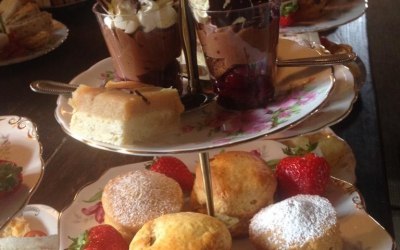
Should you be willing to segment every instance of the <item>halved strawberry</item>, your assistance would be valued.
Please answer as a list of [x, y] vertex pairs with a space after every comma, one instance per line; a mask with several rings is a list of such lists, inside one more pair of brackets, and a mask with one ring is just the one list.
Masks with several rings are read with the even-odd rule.
[[115, 228], [110, 225], [106, 224], [102, 224], [93, 227], [86, 231], [77, 238], [70, 238], [73, 242], [68, 248], [68, 250], [106, 250], [104, 249], [111, 250], [128, 250], [129, 246], [122, 236]]
[[157, 172], [164, 174], [169, 177], [172, 178], [178, 182], [184, 192], [189, 192], [192, 190], [194, 182], [194, 175], [189, 170], [187, 166], [179, 159], [175, 157], [169, 156], [163, 156], [156, 159], [149, 168], [149, 170]]
[[21, 167], [14, 163], [9, 161], [1, 160], [0, 161], [0, 198], [7, 196], [13, 193], [18, 190], [18, 189], [21, 185], [23, 179], [22, 174], [22, 167]]
[[28, 232], [23, 236], [26, 237], [41, 237], [46, 236], [48, 235], [44, 232], [40, 230], [32, 230]]

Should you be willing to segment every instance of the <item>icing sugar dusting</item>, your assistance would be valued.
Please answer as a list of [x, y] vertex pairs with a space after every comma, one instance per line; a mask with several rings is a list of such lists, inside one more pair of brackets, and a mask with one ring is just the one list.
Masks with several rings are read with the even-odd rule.
[[182, 192], [178, 183], [174, 180], [162, 174], [147, 170], [138, 170], [115, 178], [107, 184], [104, 193], [108, 199], [108, 204], [112, 211], [113, 217], [120, 223], [127, 226], [132, 226], [144, 224], [147, 221], [166, 213], [179, 212], [182, 206], [183, 200]]
[[261, 235], [265, 232], [269, 232], [268, 241], [280, 244], [284, 249], [294, 245], [301, 246], [308, 241], [315, 239], [321, 236], [330, 228], [336, 224], [336, 213], [329, 201], [325, 198], [315, 195], [297, 195], [267, 207], [258, 212], [252, 219], [250, 227], [255, 235]]

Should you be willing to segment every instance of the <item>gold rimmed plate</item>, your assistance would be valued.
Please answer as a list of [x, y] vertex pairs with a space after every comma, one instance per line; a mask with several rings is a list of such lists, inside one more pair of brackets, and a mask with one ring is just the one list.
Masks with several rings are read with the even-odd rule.
[[[344, 243], [345, 249], [353, 249], [355, 246], [358, 249], [394, 249], [395, 244], [393, 240], [384, 228], [371, 217], [367, 214], [362, 196], [356, 188], [351, 184], [345, 181], [332, 177], [325, 196], [329, 199], [334, 206], [337, 213], [342, 238]], [[71, 243], [71, 239], [77, 236], [87, 229], [102, 222], [96, 221], [96, 212], [89, 215], [82, 212], [89, 208], [94, 211], [100, 207], [101, 191], [109, 180], [118, 175], [128, 172], [146, 168], [147, 162], [139, 163], [115, 167], [110, 169], [106, 172], [97, 180], [83, 187], [76, 195], [72, 203], [62, 211], [59, 218], [60, 248], [65, 250]], [[231, 147], [216, 149], [210, 151], [210, 158], [222, 150], [240, 150], [256, 152], [266, 161], [275, 160], [284, 157], [281, 149], [286, 146], [278, 142], [267, 140], [256, 140], [251, 142], [245, 143]], [[176, 156], [186, 163], [186, 164], [193, 173], [195, 167], [199, 160], [196, 153], [177, 154]], [[254, 249], [247, 238], [233, 240], [233, 250], [250, 249]]]
[[10, 161], [15, 163], [23, 168], [22, 175], [23, 179], [21, 187], [15, 192], [7, 196], [0, 199], [0, 230], [28, 203], [30, 198], [33, 194], [40, 182], [44, 173], [44, 165], [42, 157], [42, 147], [39, 141], [36, 125], [30, 120], [28, 118], [16, 116], [0, 116], [0, 159]]

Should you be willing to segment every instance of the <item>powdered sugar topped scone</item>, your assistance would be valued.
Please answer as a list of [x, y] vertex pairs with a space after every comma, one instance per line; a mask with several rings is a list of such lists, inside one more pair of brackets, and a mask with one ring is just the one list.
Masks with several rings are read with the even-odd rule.
[[315, 195], [297, 195], [274, 204], [267, 207], [258, 212], [252, 219], [250, 224], [249, 233], [251, 241], [257, 249], [262, 250], [266, 249], [271, 250], [279, 249], [282, 250], [333, 250], [342, 249], [342, 244], [335, 210], [329, 201], [325, 198]]
[[118, 176], [110, 180], [106, 185], [103, 191], [102, 198], [102, 202], [105, 214], [105, 223], [112, 225], [122, 234], [125, 239], [129, 242], [144, 223], [161, 215], [181, 211], [183, 204], [183, 193], [178, 183], [173, 179], [161, 174], [147, 170], [138, 170]]

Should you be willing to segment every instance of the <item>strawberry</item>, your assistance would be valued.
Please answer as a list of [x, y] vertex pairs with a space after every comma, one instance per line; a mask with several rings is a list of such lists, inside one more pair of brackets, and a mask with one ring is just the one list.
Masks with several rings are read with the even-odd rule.
[[281, 16], [279, 20], [279, 23], [280, 27], [287, 27], [293, 25], [295, 21], [293, 15], [288, 15], [286, 16]]
[[280, 27], [285, 27], [293, 25], [295, 22], [295, 14], [299, 7], [297, 1], [295, 0], [283, 0], [282, 2], [281, 0], [280, 13], [280, 18], [279, 23]]
[[95, 226], [86, 231], [77, 238], [70, 238], [74, 241], [68, 248], [68, 250], [101, 250], [105, 249], [110, 250], [128, 250], [129, 246], [122, 236], [115, 228], [110, 225], [106, 224], [101, 224], [96, 226]]
[[0, 161], [0, 198], [7, 196], [14, 192], [18, 190], [22, 183], [23, 178], [22, 175], [22, 167], [18, 166], [14, 163], [9, 161], [1, 160]]
[[187, 166], [179, 159], [175, 157], [169, 156], [163, 156], [156, 159], [149, 168], [152, 172], [153, 171], [164, 174], [169, 177], [172, 178], [178, 182], [184, 192], [191, 192], [194, 182], [194, 176], [189, 170]]
[[330, 167], [325, 159], [316, 155], [315, 153], [306, 152], [302, 155], [291, 155], [280, 160], [276, 167], [276, 171], [275, 171], [278, 182], [278, 193], [281, 198], [287, 198], [299, 194], [306, 194], [321, 195], [325, 192], [330, 176]]

